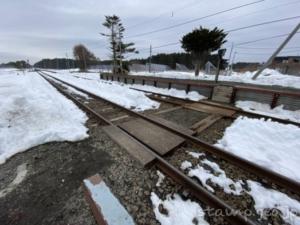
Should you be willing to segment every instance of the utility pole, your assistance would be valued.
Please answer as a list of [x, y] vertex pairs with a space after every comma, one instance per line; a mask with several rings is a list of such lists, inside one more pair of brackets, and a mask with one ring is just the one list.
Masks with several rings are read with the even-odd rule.
[[84, 66], [84, 70], [87, 70], [87, 66], [86, 59], [84, 52], [84, 50], [82, 47], [82, 54]]
[[231, 59], [234, 46], [234, 45], [233, 41], [231, 47], [230, 51], [228, 65], [226, 73], [226, 76], [230, 74]]
[[119, 50], [119, 55], [120, 71], [122, 75], [123, 73], [123, 69], [122, 54], [122, 45], [121, 36], [121, 32], [120, 28], [121, 30], [120, 26], [118, 30], [118, 34]]
[[288, 43], [297, 32], [298, 31], [300, 27], [300, 22], [289, 35], [284, 41], [272, 55], [268, 60], [255, 74], [252, 78], [252, 80], [255, 80], [263, 71], [264, 70], [272, 63], [274, 59], [280, 52]]
[[150, 45], [150, 50], [149, 63], [149, 73], [151, 73], [151, 69], [152, 57], [152, 45]]
[[226, 50], [227, 49], [220, 49], [218, 52], [218, 61], [217, 70], [215, 78], [215, 82], [217, 83], [218, 81], [220, 70], [221, 63], [223, 59], [224, 54], [225, 56]]

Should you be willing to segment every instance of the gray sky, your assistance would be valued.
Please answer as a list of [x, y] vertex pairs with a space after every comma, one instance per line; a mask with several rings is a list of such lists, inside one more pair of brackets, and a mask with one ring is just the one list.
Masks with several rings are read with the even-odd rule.
[[[169, 26], [255, 1], [255, 0], [166, 0], [153, 0], [149, 1], [135, 0], [113, 0], [109, 1], [99, 0], [62, 0], [0, 0], [0, 62], [7, 62], [11, 60], [29, 59], [31, 63], [47, 57], [48, 58], [71, 56], [73, 45], [80, 43], [85, 44], [99, 59], [107, 59], [109, 54], [107, 40], [98, 33], [107, 31], [102, 25], [105, 15], [117, 14], [122, 20], [126, 29], [125, 36], [131, 36]], [[210, 28], [217, 26], [226, 30], [237, 28], [261, 22], [300, 15], [300, 0], [266, 0], [260, 3], [195, 22], [169, 30], [145, 36], [129, 38], [125, 41], [134, 41], [141, 54], [130, 56], [136, 58], [146, 57], [150, 52], [144, 48], [149, 48], [150, 44], [154, 47], [179, 41], [184, 34], [201, 25]], [[288, 21], [230, 33], [227, 38], [228, 42], [224, 47], [230, 48], [232, 41], [236, 44], [290, 32], [300, 20], [300, 19]], [[268, 56], [280, 43], [284, 37], [248, 44], [235, 49], [237, 53], [235, 61], [265, 61]], [[298, 33], [284, 51], [289, 55], [300, 55], [300, 36]], [[177, 52], [182, 51], [180, 44], [162, 48], [154, 49], [154, 54], [164, 52]]]

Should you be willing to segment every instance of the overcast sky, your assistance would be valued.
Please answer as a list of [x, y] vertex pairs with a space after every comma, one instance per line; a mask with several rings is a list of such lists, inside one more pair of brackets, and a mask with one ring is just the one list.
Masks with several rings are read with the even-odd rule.
[[[62, 0], [0, 0], [0, 62], [7, 62], [11, 60], [28, 59], [32, 63], [44, 58], [48, 58], [72, 56], [72, 47], [79, 43], [85, 44], [99, 59], [107, 59], [109, 54], [107, 40], [98, 33], [107, 31], [102, 25], [105, 15], [118, 15], [127, 29], [125, 33], [126, 41], [135, 42], [140, 54], [131, 56], [135, 58], [148, 57], [149, 51], [144, 48], [149, 48], [150, 44], [154, 47], [154, 54], [165, 52], [177, 52], [182, 51], [180, 44], [155, 49], [155, 47], [179, 41], [184, 34], [201, 25], [210, 28], [217, 26], [223, 29], [228, 30], [267, 21], [300, 15], [300, 0], [266, 0], [260, 3], [201, 20], [165, 31], [139, 37], [129, 37], [135, 35], [180, 23], [251, 2], [256, 0], [153, 0], [149, 1], [141, 0]], [[232, 42], [236, 44], [277, 35], [289, 33], [300, 20], [300, 19], [283, 22], [230, 33], [227, 38], [228, 42], [224, 47], [228, 48], [227, 57]], [[239, 46], [234, 49], [236, 56], [236, 61], [265, 61], [269, 55], [282, 41], [284, 37]], [[282, 54], [295, 55], [300, 55], [300, 35], [298, 34], [292, 40]]]

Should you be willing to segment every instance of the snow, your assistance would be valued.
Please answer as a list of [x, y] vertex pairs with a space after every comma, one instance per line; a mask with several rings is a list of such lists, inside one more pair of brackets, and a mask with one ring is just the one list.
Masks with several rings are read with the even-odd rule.
[[192, 152], [187, 151], [188, 154], [194, 158], [198, 159], [202, 156], [206, 156], [205, 155], [204, 153], [200, 153]]
[[77, 141], [88, 137], [87, 132], [88, 131], [84, 124], [87, 120], [87, 116], [80, 110], [74, 104], [59, 93], [46, 81], [41, 77], [35, 73], [26, 72], [22, 72], [14, 70], [0, 70], [0, 131], [0, 164], [5, 162], [8, 158], [19, 152], [21, 152], [38, 145], [54, 141]]
[[[184, 201], [177, 193], [173, 196], [169, 195], [167, 196], [166, 200], [161, 200], [153, 191], [151, 194], [151, 200], [154, 208], [154, 212], [157, 220], [163, 225], [192, 225], [196, 224], [193, 221], [197, 220], [199, 225], [209, 225], [204, 218], [204, 212], [200, 205], [190, 200]], [[159, 211], [159, 205], [163, 205], [163, 208], [167, 210], [167, 216]]]
[[164, 181], [165, 177], [165, 175], [159, 171], [157, 169], [158, 180], [156, 184], [157, 187], [160, 187], [161, 183]]
[[238, 117], [231, 126], [226, 129], [223, 138], [217, 142], [216, 146], [224, 149], [230, 152], [276, 172], [295, 180], [300, 181], [300, 172], [299, 174], [300, 167], [299, 163], [300, 157], [300, 128], [296, 126], [282, 124], [268, 120], [260, 119], [253, 119], [245, 117]]
[[[59, 72], [55, 74], [51, 74], [51, 76], [58, 78], [77, 87], [81, 88], [98, 96], [128, 108], [132, 109], [136, 111], [141, 111], [158, 108], [160, 104], [148, 98], [144, 93], [134, 90], [129, 89], [128, 87], [117, 84], [113, 82], [101, 82], [99, 75], [91, 73], [77, 73], [79, 74], [73, 73], [72, 75], [66, 71], [64, 72]], [[81, 79], [74, 77], [75, 76], [81, 77]]]
[[188, 161], [185, 160], [184, 163], [183, 161], [180, 168], [183, 170], [184, 170], [188, 169], [192, 167], [192, 163]]
[[[280, 86], [296, 88], [300, 88], [300, 77], [289, 75], [282, 74], [275, 70], [270, 69], [266, 69], [256, 80], [251, 80], [256, 71], [252, 72], [248, 72], [242, 73], [233, 72], [232, 75], [228, 76], [220, 75], [219, 78], [220, 81], [247, 83], [259, 85], [264, 85], [271, 86], [276, 85]], [[167, 71], [155, 73], [151, 73], [144, 71], [146, 72], [131, 72], [130, 75], [147, 76], [153, 76], [169, 78], [184, 79], [193, 79], [211, 81], [215, 79], [215, 75], [208, 75], [201, 72], [198, 77], [195, 77], [194, 72]]]
[[[205, 159], [200, 162], [204, 164], [210, 168], [210, 170], [205, 169], [202, 165], [198, 164], [195, 168], [189, 168], [188, 175], [188, 176], [193, 177], [197, 177], [203, 186], [207, 188], [209, 191], [214, 192], [214, 189], [208, 183], [207, 185], [207, 181], [211, 181], [212, 183], [217, 185], [222, 188], [223, 188], [224, 192], [228, 194], [240, 195], [242, 190], [243, 190], [242, 185], [242, 181], [238, 181], [236, 182], [231, 179], [227, 177], [225, 171], [220, 168], [217, 164], [206, 159]], [[184, 165], [182, 163], [181, 168], [184, 168]], [[188, 163], [184, 162], [182, 162], [186, 164]]]
[[[266, 189], [260, 184], [256, 182], [252, 181], [247, 181], [250, 188], [249, 194], [254, 198], [255, 204], [254, 206], [257, 212], [263, 217], [264, 213], [264, 209], [279, 209], [282, 213], [282, 217], [286, 223], [293, 225], [300, 225], [300, 202], [296, 201], [285, 194], [275, 190], [271, 189]], [[298, 215], [297, 217], [296, 212]]]
[[296, 122], [300, 122], [300, 110], [294, 111], [287, 110], [283, 108], [285, 106], [281, 105], [276, 107], [272, 109], [271, 109], [270, 105], [252, 101], [237, 101], [236, 104], [236, 106], [244, 110], [245, 111], [255, 112], [260, 114], [264, 114], [265, 115], [279, 118], [284, 119], [290, 120]]
[[24, 180], [26, 176], [28, 171], [27, 170], [27, 166], [25, 162], [17, 167], [17, 174], [13, 181], [9, 184], [8, 183], [7, 187], [1, 190], [0, 191], [0, 198], [4, 197], [5, 196], [9, 193], [15, 189], [15, 187], [19, 185]]
[[156, 93], [160, 94], [167, 95], [179, 98], [193, 100], [193, 101], [197, 101], [205, 99], [207, 99], [208, 98], [204, 96], [195, 91], [191, 91], [188, 93], [187, 94], [185, 90], [180, 90], [172, 88], [171, 89], [165, 88], [159, 88], [151, 86], [145, 85], [135, 84], [133, 84], [128, 86], [130, 86], [133, 88]]

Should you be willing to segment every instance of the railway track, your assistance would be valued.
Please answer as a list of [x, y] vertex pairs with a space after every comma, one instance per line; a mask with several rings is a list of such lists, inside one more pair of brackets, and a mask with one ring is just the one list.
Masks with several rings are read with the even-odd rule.
[[185, 107], [186, 104], [193, 103], [199, 103], [207, 105], [216, 107], [222, 109], [229, 110], [233, 110], [237, 113], [241, 114], [242, 115], [258, 118], [270, 119], [270, 120], [285, 124], [291, 124], [300, 127], [300, 123], [298, 122], [293, 121], [280, 118], [259, 113], [252, 112], [246, 111], [236, 107], [228, 105], [221, 104], [210, 101], [204, 100], [196, 101], [188, 99], [184, 99], [172, 96], [144, 90], [135, 88], [129, 88], [131, 89], [139, 91], [146, 93], [151, 94], [149, 97], [154, 100], [160, 101], [161, 102], [165, 102], [176, 105], [180, 106]]
[[[41, 71], [37, 72], [60, 92], [68, 98], [75, 102], [78, 106], [99, 120], [105, 125], [112, 127], [120, 132], [125, 136], [131, 138], [133, 137], [120, 126], [120, 122], [129, 121], [138, 118], [149, 122], [169, 131], [200, 147], [205, 151], [229, 162], [240, 168], [274, 184], [287, 189], [292, 192], [298, 195], [300, 194], [300, 184], [297, 182], [246, 160], [224, 151], [198, 139], [190, 134], [187, 134], [183, 131], [175, 128], [156, 119], [151, 116], [138, 113], [95, 95], [91, 93], [52, 76]], [[164, 157], [160, 155], [147, 146], [146, 150], [151, 156], [155, 158], [155, 165], [161, 170], [175, 181], [190, 190], [193, 195], [200, 201], [215, 209], [221, 209], [224, 213], [229, 215], [226, 218], [230, 224], [258, 224], [245, 216], [244, 216], [237, 210], [228, 205], [228, 204], [208, 191], [193, 179], [189, 177], [167, 161]], [[89, 96], [93, 99], [97, 100], [98, 104], [97, 105], [102, 108], [101, 113], [98, 112], [85, 104], [84, 101], [78, 99], [65, 91], [61, 86], [54, 82], [54, 80], [65, 85], [73, 88]], [[111, 115], [119, 114], [116, 116], [111, 117]]]

